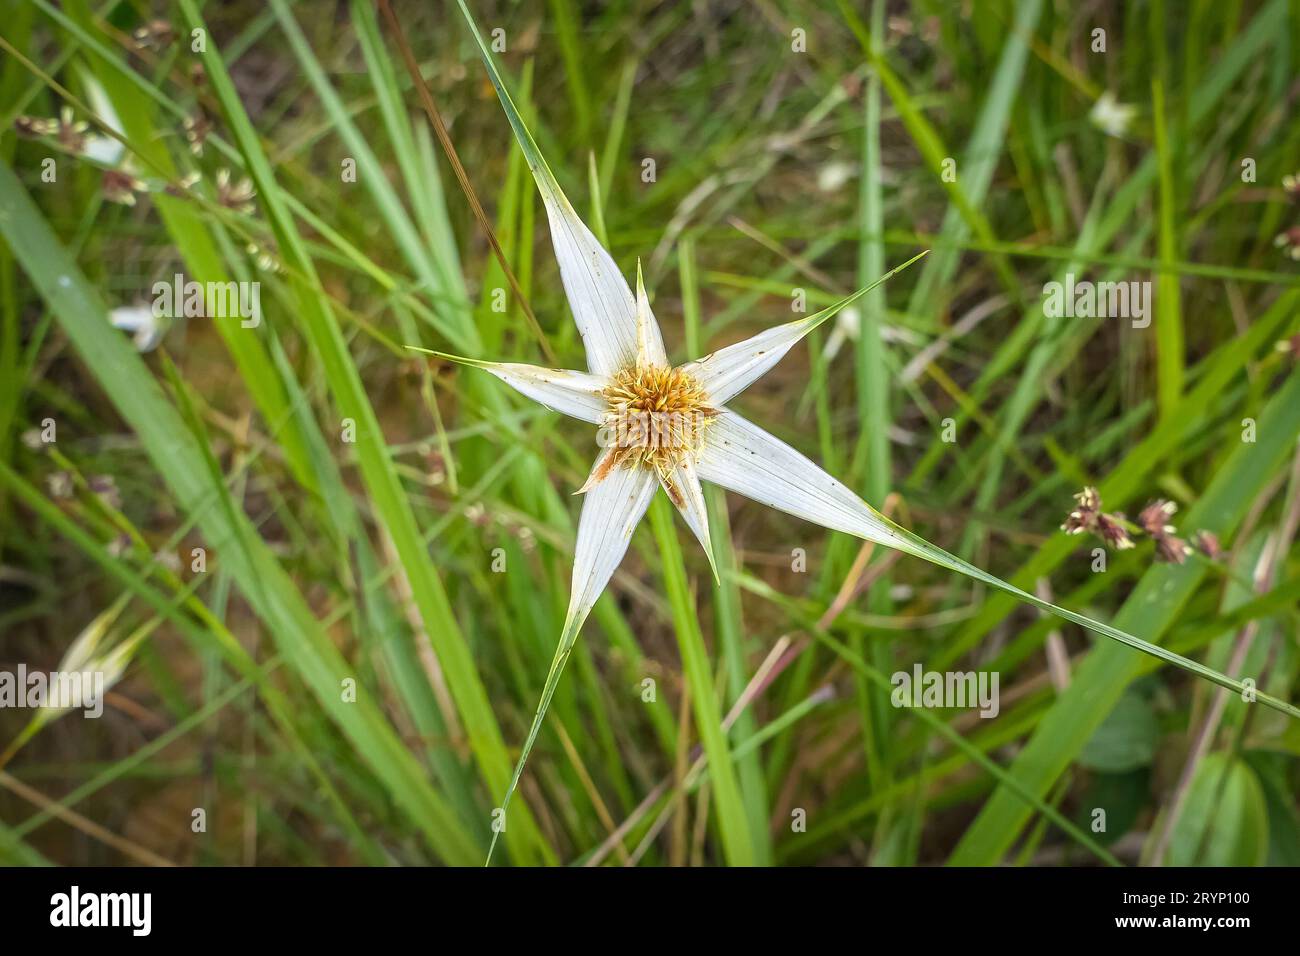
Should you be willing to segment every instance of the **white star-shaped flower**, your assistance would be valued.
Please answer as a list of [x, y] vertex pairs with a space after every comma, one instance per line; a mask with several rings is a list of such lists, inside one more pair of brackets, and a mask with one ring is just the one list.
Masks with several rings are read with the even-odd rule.
[[[869, 290], [870, 286], [811, 316], [772, 328], [748, 339], [674, 368], [669, 362], [660, 329], [648, 301], [638, 265], [636, 298], [611, 258], [551, 181], [543, 191], [564, 286], [587, 353], [588, 372], [484, 361], [436, 352], [430, 354], [490, 372], [523, 394], [556, 411], [600, 427], [596, 436], [602, 449], [580, 493], [586, 494], [579, 524], [566, 634], [580, 626], [626, 553], [631, 535], [661, 486], [714, 563], [701, 482], [708, 481], [809, 521], [895, 547], [907, 544], [898, 531], [854, 493], [798, 451], [724, 406], [770, 369], [804, 336]], [[918, 256], [883, 277], [887, 278], [917, 260]]]
[[[613, 260], [572, 207], [543, 163], [532, 167], [545, 203], [564, 288], [587, 353], [587, 372], [484, 361], [436, 352], [430, 354], [487, 371], [523, 394], [556, 411], [600, 427], [597, 436], [602, 449], [581, 492], [585, 495], [578, 527], [570, 600], [559, 648], [502, 810], [507, 806], [563, 668], [582, 625], [626, 553], [632, 534], [661, 486], [702, 545], [717, 576], [701, 482], [707, 481], [815, 523], [897, 548], [916, 551], [908, 536], [799, 451], [724, 406], [770, 369], [804, 336], [879, 283], [874, 283], [819, 313], [769, 329], [694, 361], [673, 368], [646, 294], [638, 262], [636, 298]], [[881, 278], [881, 282], [920, 258], [920, 254]]]

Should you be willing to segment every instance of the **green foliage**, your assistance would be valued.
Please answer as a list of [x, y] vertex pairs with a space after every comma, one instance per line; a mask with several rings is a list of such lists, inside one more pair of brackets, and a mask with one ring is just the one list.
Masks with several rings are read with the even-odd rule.
[[[481, 863], [563, 632], [573, 647], [500, 837], [503, 863], [1138, 863], [1134, 834], [1168, 832], [1166, 864], [1296, 865], [1300, 723], [1286, 714], [1296, 683], [1299, 376], [1285, 342], [1300, 331], [1300, 276], [1275, 237], [1300, 223], [1282, 177], [1295, 173], [1300, 137], [1284, 99], [1296, 60], [1294, 3], [1199, 4], [1185, 22], [1164, 5], [1098, 7], [1092, 24], [1061, 0], [997, 0], [974, 23], [937, 5], [779, 3], [764, 17], [725, 17], [693, 4], [591, 6], [560, 0], [465, 7], [475, 17], [515, 109], [503, 115], [457, 3], [393, 5], [508, 265], [540, 323], [540, 341], [437, 142], [384, 15], [364, 0], [327, 19], [294, 2], [174, 5], [174, 38], [140, 50], [130, 38], [144, 5], [36, 0], [0, 28], [0, 620], [5, 664], [53, 665], [96, 616], [123, 600], [121, 633], [142, 635], [104, 721], [68, 716], [25, 734], [31, 714], [0, 713], [0, 861], [15, 864], [131, 862], [157, 853], [196, 863]], [[639, 257], [673, 360], [693, 357], [789, 319], [796, 289], [815, 313], [927, 247], [934, 252], [818, 331], [737, 402], [741, 411], [831, 470], [924, 542], [921, 562], [706, 489], [720, 580], [660, 500], [579, 637], [563, 629], [581, 485], [592, 456], [591, 430], [531, 404], [488, 376], [413, 354], [406, 345], [482, 359], [583, 366], [530, 169], [546, 166], [630, 277]], [[1173, 499], [1179, 537], [1213, 530], [1230, 555], [1160, 564], [1145, 536], [1094, 571], [1097, 539], [1057, 531], [1085, 483], [1131, 522], [1150, 499]], [[181, 317], [145, 355], [107, 317], [179, 272], [198, 282], [260, 281], [262, 319]], [[17, 116], [56, 117], [64, 105], [123, 150], [145, 188], [131, 208], [106, 199], [100, 167], [12, 129]], [[64, 806], [98, 822], [148, 814], [161, 793], [234, 822], [177, 844], [76, 838]], [[889, 675], [923, 668], [998, 673], [1001, 712], [893, 707]], [[1047, 315], [1042, 288], [1066, 278], [1151, 281], [1154, 321]], [[1123, 135], [1107, 135], [1088, 116], [1104, 92], [1135, 109]], [[1077, 613], [1065, 622], [1027, 607], [991, 577]], [[247, 209], [218, 190], [221, 169], [255, 190]], [[185, 118], [212, 123], [200, 155], [188, 148]], [[1107, 29], [1107, 53], [1091, 51], [1091, 27]], [[1123, 632], [1159, 658], [1107, 639]]]

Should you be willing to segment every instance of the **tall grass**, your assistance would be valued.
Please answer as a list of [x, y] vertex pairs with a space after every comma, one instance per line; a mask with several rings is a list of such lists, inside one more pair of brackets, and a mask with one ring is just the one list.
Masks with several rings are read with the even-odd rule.
[[[412, 357], [403, 344], [493, 359], [583, 364], [530, 176], [453, 3], [392, 5], [487, 221], [485, 231], [433, 131], [392, 32], [371, 3], [355, 0], [333, 21], [301, 3], [174, 5], [172, 42], [138, 47], [146, 4], [33, 0], [0, 27], [0, 666], [55, 666], [78, 633], [125, 594], [121, 633], [145, 633], [100, 722], [68, 714], [41, 727], [0, 769], [0, 859], [14, 863], [481, 863], [562, 626], [589, 434], [487, 379]], [[740, 406], [918, 534], [1018, 586], [1191, 659], [1206, 672], [1290, 702], [1298, 672], [1293, 473], [1300, 419], [1294, 347], [1300, 279], [1274, 237], [1296, 224], [1294, 77], [1297, 24], [1291, 3], [1099, 6], [1086, 14], [1058, 0], [994, 0], [968, 21], [950, 3], [778, 4], [757, 17], [689, 4], [601, 6], [554, 3], [471, 4], [524, 119], [567, 193], [630, 275], [639, 255], [673, 360], [695, 356], [788, 318], [797, 289], [815, 312], [920, 246], [934, 253], [857, 303], [858, 324], [825, 329], [741, 399]], [[500, 839], [514, 864], [1024, 863], [1296, 863], [1297, 723], [1127, 648], [1023, 611], [1012, 596], [709, 490], [719, 581], [661, 500], [577, 643]], [[1094, 542], [1057, 531], [1085, 483], [1130, 518], [1155, 497], [1176, 500], [1179, 534], [1214, 531], [1226, 553], [1165, 565], [1144, 540], [1095, 571]], [[260, 281], [264, 320], [180, 319], [147, 355], [106, 318], [178, 271], [199, 282]], [[98, 168], [11, 129], [18, 115], [55, 117], [66, 104], [99, 135], [116, 137], [149, 191], [131, 208], [105, 200]], [[892, 706], [890, 675], [925, 669], [997, 671], [1003, 688], [999, 717]], [[1045, 314], [1043, 284], [1066, 277], [1152, 281], [1153, 324]], [[1104, 90], [1136, 110], [1123, 136], [1107, 136], [1088, 116]], [[214, 184], [222, 167], [255, 188], [250, 211], [224, 206]], [[213, 122], [201, 155], [189, 150], [182, 122], [202, 114]], [[0, 753], [31, 716], [0, 711]], [[1206, 747], [1190, 746], [1209, 712], [1221, 706]], [[195, 834], [187, 809], [201, 805], [211, 823]], [[107, 102], [122, 129], [98, 129]], [[141, 825], [178, 805], [173, 825]]]

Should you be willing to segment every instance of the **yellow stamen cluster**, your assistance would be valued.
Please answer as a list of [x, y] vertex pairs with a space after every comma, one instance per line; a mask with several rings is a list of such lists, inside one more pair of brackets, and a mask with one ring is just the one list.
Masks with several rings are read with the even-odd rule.
[[642, 464], [654, 468], [676, 501], [671, 473], [684, 457], [699, 448], [704, 425], [718, 411], [708, 406], [706, 393], [695, 379], [679, 369], [637, 365], [618, 372], [603, 393], [611, 406], [605, 425], [608, 437], [606, 457], [591, 478], [598, 480], [619, 464]]

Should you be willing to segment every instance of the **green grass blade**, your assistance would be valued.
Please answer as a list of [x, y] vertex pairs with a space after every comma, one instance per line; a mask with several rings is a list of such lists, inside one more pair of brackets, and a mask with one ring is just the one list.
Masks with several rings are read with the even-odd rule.
[[[1184, 339], [1179, 276], [1177, 272], [1162, 268], [1158, 277], [1157, 305], [1154, 324], [1156, 335], [1157, 392], [1162, 417], [1167, 416], [1176, 408], [1182, 392], [1184, 375]], [[1159, 248], [1162, 267], [1169, 266], [1178, 261], [1177, 208], [1177, 190], [1173, 165], [1174, 159], [1167, 126], [1164, 84], [1158, 77], [1152, 85], [1155, 137], [1159, 177]]]
[[673, 619], [684, 672], [704, 752], [708, 758], [713, 789], [713, 807], [727, 862], [734, 866], [752, 866], [755, 862], [755, 853], [726, 732], [722, 729], [722, 714], [714, 688], [715, 683], [700, 629], [694, 601], [689, 591], [682, 553], [673, 521], [673, 511], [665, 496], [657, 495], [650, 509], [649, 517], [663, 561], [664, 582], [673, 613]]

